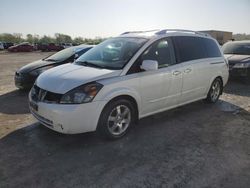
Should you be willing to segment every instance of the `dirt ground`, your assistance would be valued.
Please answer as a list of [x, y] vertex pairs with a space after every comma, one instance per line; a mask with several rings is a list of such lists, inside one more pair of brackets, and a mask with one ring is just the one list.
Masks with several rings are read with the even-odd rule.
[[33, 119], [28, 110], [27, 94], [16, 89], [13, 81], [15, 70], [31, 61], [46, 57], [49, 53], [36, 52], [32, 53], [8, 53], [0, 52], [0, 187], [114, 187], [169, 187], [178, 188], [182, 187], [199, 188], [203, 187], [246, 188], [250, 188], [250, 85], [245, 85], [231, 80], [226, 87], [224, 93], [217, 104], [213, 105], [207, 104], [201, 101], [143, 119], [122, 139], [112, 142], [102, 140], [94, 133], [74, 135], [62, 135], [54, 132], [42, 126]]

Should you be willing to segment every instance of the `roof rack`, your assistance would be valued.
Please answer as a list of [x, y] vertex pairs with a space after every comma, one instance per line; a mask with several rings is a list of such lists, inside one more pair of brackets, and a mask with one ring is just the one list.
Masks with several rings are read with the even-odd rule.
[[190, 30], [178, 29], [166, 29], [162, 30], [157, 29], [153, 30], [139, 31], [128, 31], [121, 34], [121, 35], [130, 34], [139, 34], [156, 32], [153, 34], [158, 35], [168, 34], [166, 33], [170, 32], [180, 32], [191, 33], [203, 36], [210, 36], [209, 34], [197, 31]]
[[169, 32], [179, 32], [192, 33], [204, 36], [211, 36], [209, 34], [197, 31], [188, 30], [176, 29], [163, 29], [165, 30], [161, 30], [155, 33], [156, 35], [160, 35], [165, 34]]
[[121, 35], [130, 34], [138, 34], [143, 33], [156, 32], [161, 30], [157, 29], [159, 30], [155, 29], [157, 30], [153, 30], [139, 31], [128, 31], [121, 34]]

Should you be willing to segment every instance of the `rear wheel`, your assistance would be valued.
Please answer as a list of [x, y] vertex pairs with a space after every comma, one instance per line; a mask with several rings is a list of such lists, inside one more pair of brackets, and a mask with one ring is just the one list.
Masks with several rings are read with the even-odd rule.
[[222, 92], [222, 87], [223, 87], [221, 79], [217, 78], [213, 81], [213, 82], [207, 95], [206, 101], [210, 103], [214, 103], [217, 102]]
[[116, 139], [120, 138], [126, 134], [133, 123], [134, 123], [135, 119], [135, 110], [133, 105], [129, 100], [123, 99], [119, 99], [108, 104], [104, 109], [100, 117], [97, 130], [101, 135], [102, 136], [108, 139]]

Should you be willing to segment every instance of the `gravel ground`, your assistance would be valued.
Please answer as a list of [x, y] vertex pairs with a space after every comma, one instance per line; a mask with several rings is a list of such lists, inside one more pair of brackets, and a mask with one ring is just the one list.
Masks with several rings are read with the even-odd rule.
[[200, 101], [172, 110], [142, 119], [123, 139], [112, 142], [102, 140], [94, 133], [74, 135], [63, 135], [53, 132], [36, 122], [29, 113], [27, 102], [27, 93], [19, 91], [14, 87], [13, 78], [15, 70], [29, 62], [48, 56], [50, 53], [10, 53], [0, 52], [0, 187], [107, 187], [169, 187], [178, 188], [182, 187], [199, 188], [203, 187], [250, 188], [250, 86], [230, 81], [226, 87], [225, 92], [217, 104], [211, 105]]

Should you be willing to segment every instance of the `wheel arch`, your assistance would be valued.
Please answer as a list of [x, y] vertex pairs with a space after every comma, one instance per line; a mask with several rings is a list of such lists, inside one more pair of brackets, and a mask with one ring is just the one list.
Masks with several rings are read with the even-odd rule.
[[133, 95], [126, 93], [128, 94], [119, 94], [113, 95], [111, 96], [113, 97], [109, 96], [109, 100], [108, 101], [103, 108], [101, 114], [109, 104], [113, 102], [121, 99], [125, 99], [131, 102], [135, 109], [136, 113], [136, 123], [139, 119], [139, 103], [137, 98]]
[[214, 80], [219, 79], [220, 79], [221, 83], [222, 83], [221, 88], [220, 96], [223, 92], [223, 88], [224, 89], [223, 85], [224, 85], [222, 76], [218, 75], [214, 77], [210, 80], [210, 85], [208, 90], [207, 93], [208, 93], [211, 86], [214, 81]]

